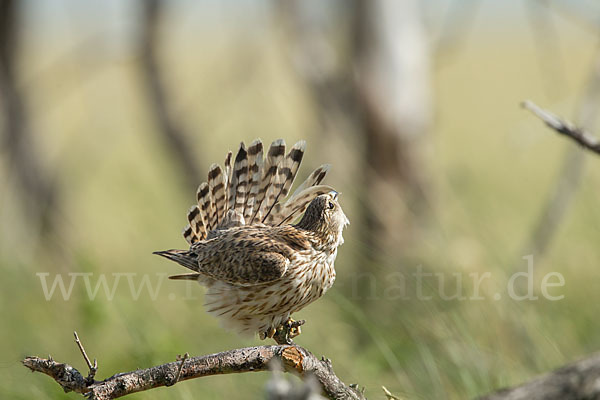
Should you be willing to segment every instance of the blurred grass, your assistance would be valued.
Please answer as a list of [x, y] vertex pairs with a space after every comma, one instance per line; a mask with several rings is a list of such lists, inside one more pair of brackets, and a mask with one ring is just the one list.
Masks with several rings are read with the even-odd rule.
[[[513, 384], [599, 349], [597, 304], [600, 300], [597, 244], [600, 231], [597, 184], [600, 179], [600, 161], [591, 156], [578, 194], [546, 257], [535, 265], [536, 287], [546, 272], [559, 271], [565, 276], [564, 300], [523, 302], [491, 299], [517, 267], [527, 266], [520, 253], [552, 185], [568, 144], [518, 107], [520, 101], [529, 97], [558, 113], [571, 116], [592, 58], [595, 38], [561, 24], [562, 47], [570, 62], [564, 64], [568, 87], [561, 88], [561, 103], [546, 98], [539, 64], [527, 32], [483, 33], [471, 36], [462, 50], [433, 74], [437, 114], [430, 159], [435, 186], [432, 230], [401, 260], [385, 257], [383, 262], [371, 263], [379, 255], [359, 241], [360, 224], [351, 224], [337, 262], [338, 280], [329, 294], [297, 315], [309, 320], [298, 342], [318, 355], [326, 354], [343, 381], [365, 385], [369, 398], [381, 398], [380, 385], [411, 399], [472, 397], [501, 386]], [[185, 246], [180, 232], [196, 191], [177, 179], [178, 168], [155, 135], [133, 56], [90, 59], [67, 58], [47, 76], [33, 67], [55, 49], [30, 48], [22, 65], [25, 77], [39, 74], [31, 106], [45, 164], [58, 169], [65, 205], [59, 241], [65, 249], [50, 252], [19, 216], [21, 211], [11, 177], [2, 169], [0, 266], [4, 272], [0, 294], [3, 339], [0, 343], [0, 398], [69, 399], [50, 378], [30, 374], [18, 362], [23, 356], [52, 354], [55, 358], [85, 369], [71, 335], [77, 329], [91, 357], [98, 357], [100, 378], [119, 372], [166, 362], [187, 351], [195, 356], [258, 343], [224, 331], [203, 311], [200, 286], [188, 289], [198, 300], [187, 300], [181, 283], [164, 280], [155, 301], [145, 291], [134, 301], [126, 284], [120, 284], [111, 302], [101, 292], [94, 301], [87, 298], [83, 284], [77, 285], [69, 302], [58, 296], [45, 302], [37, 273], [91, 272], [95, 274], [148, 273], [153, 281], [159, 274], [177, 272], [177, 267], [151, 255], [154, 250]], [[216, 38], [206, 33], [193, 42], [174, 41], [163, 49], [175, 114], [197, 136], [190, 138], [205, 169], [241, 140], [285, 138], [290, 144], [303, 137], [309, 140], [303, 175], [324, 161], [335, 165], [328, 182], [344, 192], [342, 202], [351, 220], [361, 209], [355, 198], [362, 189], [349, 172], [359, 167], [352, 138], [338, 150], [321, 136], [309, 96], [290, 69], [279, 42], [265, 33], [245, 39], [225, 33]], [[131, 396], [135, 398], [261, 398], [267, 374], [243, 374], [205, 378]], [[428, 272], [492, 273], [492, 280], [482, 286], [483, 301], [420, 301], [415, 298], [413, 273], [420, 264]], [[391, 273], [405, 273], [410, 300], [392, 300], [385, 296]], [[363, 270], [377, 272], [373, 286], [356, 286], [356, 260], [364, 260]], [[432, 283], [425, 291], [434, 294], [438, 288]]]

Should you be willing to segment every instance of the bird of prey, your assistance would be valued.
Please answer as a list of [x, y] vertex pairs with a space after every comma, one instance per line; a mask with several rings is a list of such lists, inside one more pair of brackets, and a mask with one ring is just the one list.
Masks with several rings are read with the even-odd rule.
[[331, 166], [326, 164], [319, 167], [288, 197], [303, 157], [306, 145], [304, 141], [297, 142], [286, 155], [286, 143], [281, 139], [274, 141], [263, 158], [263, 144], [258, 138], [247, 148], [241, 143], [232, 167], [232, 152], [227, 153], [223, 169], [215, 163], [209, 169], [207, 182], [200, 184], [197, 193], [197, 202], [188, 213], [189, 224], [182, 233], [191, 247], [187, 250], [168, 250], [155, 253], [178, 263], [195, 272], [171, 277], [172, 279], [195, 280], [206, 287], [205, 306], [208, 312], [220, 319], [224, 327], [245, 335], [259, 334], [260, 339], [273, 338], [280, 344], [292, 343], [291, 338], [297, 336], [304, 321], [294, 321], [290, 315], [322, 296], [333, 284], [335, 277], [334, 263], [338, 247], [343, 243], [342, 230], [349, 222], [338, 202], [338, 193], [331, 187], [320, 184]]

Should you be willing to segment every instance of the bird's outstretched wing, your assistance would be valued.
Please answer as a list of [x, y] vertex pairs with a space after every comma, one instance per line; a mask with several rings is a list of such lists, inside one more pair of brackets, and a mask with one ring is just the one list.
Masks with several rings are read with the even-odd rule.
[[283, 277], [288, 271], [294, 252], [310, 248], [310, 242], [303, 232], [290, 225], [282, 227], [243, 227], [226, 230], [219, 236], [209, 240], [198, 242], [192, 245], [189, 250], [168, 250], [154, 253], [170, 259], [198, 273], [196, 274], [175, 275], [172, 279], [196, 279], [200, 275], [239, 286], [251, 286], [273, 282]]
[[247, 149], [242, 142], [232, 164], [232, 152], [227, 153], [223, 169], [215, 163], [210, 167], [207, 181], [199, 186], [197, 193], [197, 204], [193, 206], [188, 213], [188, 223], [183, 233], [185, 239], [190, 245], [216, 236], [219, 230], [245, 225], [265, 224], [274, 226], [292, 222], [302, 214], [312, 199], [321, 194], [329, 192], [334, 188], [321, 184], [331, 165], [325, 164], [313, 171], [291, 196], [286, 200], [294, 181], [302, 160], [306, 145], [305, 141], [298, 141], [286, 155], [286, 144], [281, 138], [273, 142], [264, 156], [263, 143], [257, 138]]

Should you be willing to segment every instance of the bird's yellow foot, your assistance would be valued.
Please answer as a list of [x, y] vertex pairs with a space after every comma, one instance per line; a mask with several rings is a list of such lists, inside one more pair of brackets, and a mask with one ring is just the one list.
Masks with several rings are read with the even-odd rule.
[[290, 338], [293, 338], [301, 334], [301, 326], [305, 324], [306, 320], [300, 320], [296, 321], [292, 319], [290, 319], [285, 323], [288, 323], [290, 326], [289, 334]]
[[298, 336], [301, 332], [301, 327], [305, 322], [305, 320], [296, 321], [290, 318], [277, 328], [272, 336], [275, 341], [280, 345], [284, 344], [291, 345], [293, 344], [292, 338]]

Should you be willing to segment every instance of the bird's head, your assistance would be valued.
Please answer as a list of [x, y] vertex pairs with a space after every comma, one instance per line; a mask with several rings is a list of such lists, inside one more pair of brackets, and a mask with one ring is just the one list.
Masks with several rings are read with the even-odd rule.
[[344, 226], [350, 223], [338, 202], [339, 192], [332, 191], [328, 193], [320, 195], [313, 199], [307, 208], [303, 217], [297, 226], [300, 228], [312, 231], [316, 233], [327, 241], [337, 246], [343, 243], [342, 233]]

